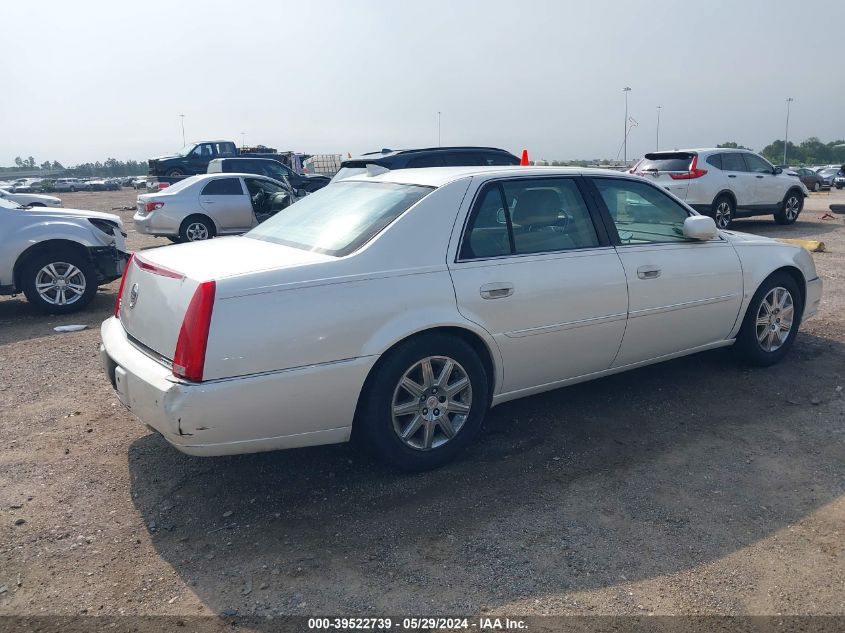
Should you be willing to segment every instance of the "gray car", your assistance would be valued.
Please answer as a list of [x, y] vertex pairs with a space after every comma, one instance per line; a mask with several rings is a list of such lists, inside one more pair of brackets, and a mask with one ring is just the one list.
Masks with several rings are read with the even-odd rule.
[[201, 241], [220, 235], [228, 235], [244, 233], [291, 204], [295, 200], [294, 193], [288, 184], [263, 176], [252, 174], [203, 174], [186, 178], [158, 192], [139, 195], [135, 214], [133, 218], [136, 230], [144, 234], [167, 237], [172, 241], [185, 242]]
[[77, 311], [87, 305], [95, 296], [97, 287], [121, 277], [127, 256], [122, 225], [119, 216], [92, 211], [58, 208], [26, 208], [8, 200], [0, 199], [0, 294], [12, 295], [23, 292], [30, 303], [43, 312], [61, 314]]

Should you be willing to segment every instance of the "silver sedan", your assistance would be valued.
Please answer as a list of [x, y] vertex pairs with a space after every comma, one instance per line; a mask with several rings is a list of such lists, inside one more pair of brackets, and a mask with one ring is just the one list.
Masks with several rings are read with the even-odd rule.
[[244, 233], [291, 204], [294, 200], [293, 190], [287, 183], [252, 174], [205, 174], [189, 177], [159, 192], [138, 195], [134, 219], [135, 227], [140, 233], [166, 237], [174, 241], [189, 242], [205, 240], [220, 235]]

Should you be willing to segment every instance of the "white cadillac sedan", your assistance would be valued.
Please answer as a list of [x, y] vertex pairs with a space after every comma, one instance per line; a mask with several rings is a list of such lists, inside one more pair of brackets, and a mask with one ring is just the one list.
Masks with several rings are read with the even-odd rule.
[[122, 280], [115, 315], [102, 324], [101, 360], [122, 404], [181, 451], [197, 455], [223, 455], [343, 442], [354, 436], [388, 462], [411, 471], [435, 467], [454, 457], [477, 433], [488, 408], [513, 399], [696, 352], [733, 345], [753, 364], [768, 365], [779, 361], [791, 347], [802, 320], [816, 313], [823, 288], [810, 255], [803, 249], [760, 237], [716, 229], [713, 219], [699, 215], [663, 189], [637, 177], [605, 171], [551, 168], [464, 167], [402, 170], [361, 175], [329, 185], [241, 236], [136, 253]]

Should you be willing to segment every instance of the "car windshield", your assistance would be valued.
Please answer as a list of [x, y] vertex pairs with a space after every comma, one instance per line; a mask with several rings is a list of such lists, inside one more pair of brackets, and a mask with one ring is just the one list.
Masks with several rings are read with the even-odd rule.
[[247, 233], [246, 237], [278, 243], [284, 245], [338, 257], [350, 254], [368, 242], [404, 212], [434, 189], [429, 187], [388, 183], [346, 181], [329, 185], [297, 202]]
[[175, 155], [183, 157], [188, 155], [198, 146], [195, 144], [188, 144], [176, 152]]
[[22, 206], [13, 201], [0, 198], [0, 207], [10, 209], [19, 209], [23, 208]]
[[827, 169], [823, 169], [818, 172], [820, 175], [825, 176], [836, 174], [839, 170], [840, 169], [834, 168], [825, 168]]

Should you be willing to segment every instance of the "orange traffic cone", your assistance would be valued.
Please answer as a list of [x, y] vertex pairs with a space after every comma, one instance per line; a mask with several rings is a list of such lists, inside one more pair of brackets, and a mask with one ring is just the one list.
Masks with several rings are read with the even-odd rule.
[[520, 165], [523, 166], [527, 166], [529, 165], [528, 154], [527, 149], [523, 149], [522, 156], [521, 155]]

